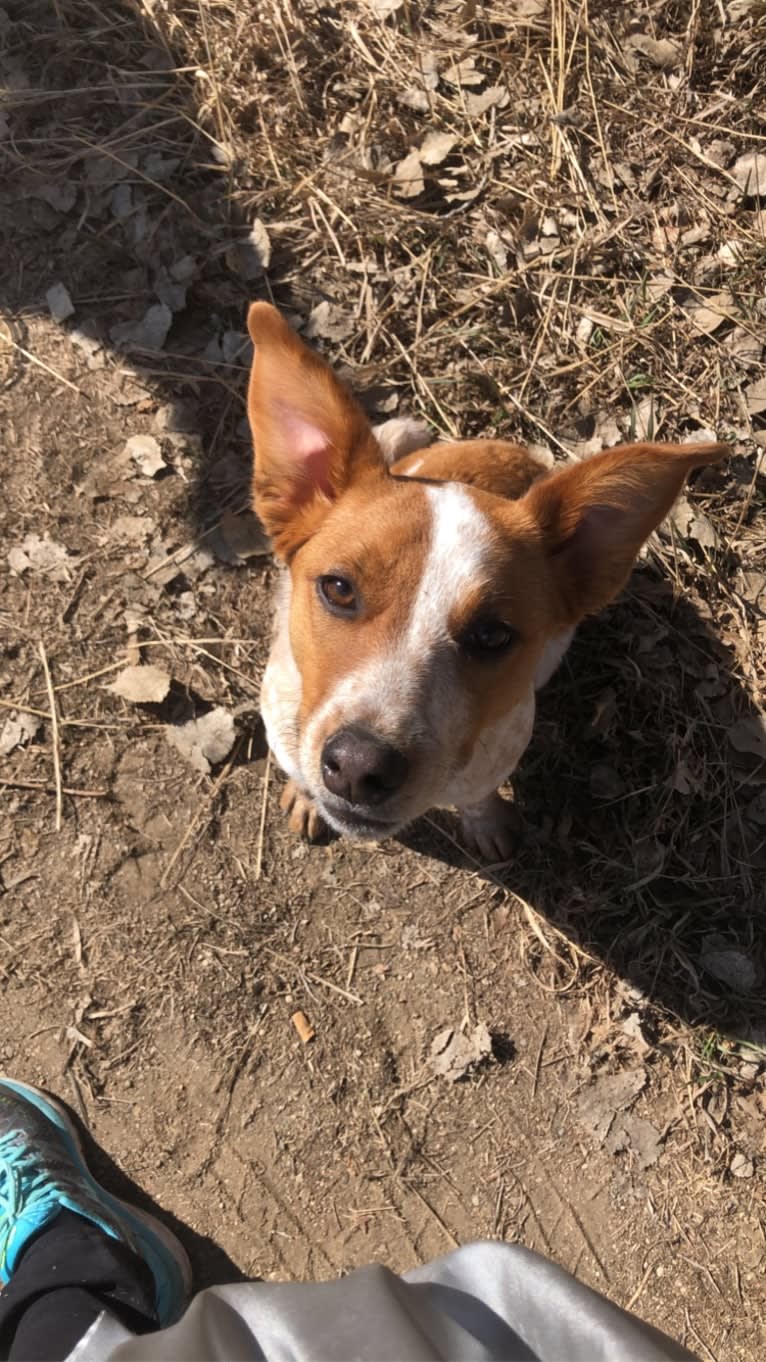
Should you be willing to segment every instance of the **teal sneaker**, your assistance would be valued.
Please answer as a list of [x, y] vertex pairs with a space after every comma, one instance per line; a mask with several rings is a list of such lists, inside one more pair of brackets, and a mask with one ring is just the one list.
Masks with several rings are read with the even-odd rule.
[[182, 1314], [191, 1295], [191, 1266], [179, 1240], [156, 1218], [108, 1193], [94, 1178], [88, 1169], [77, 1129], [63, 1107], [46, 1093], [25, 1083], [0, 1077], [0, 1284], [7, 1285], [27, 1243], [65, 1209], [95, 1223], [109, 1237], [123, 1241], [148, 1265], [155, 1283], [155, 1313], [162, 1328], [176, 1321]]

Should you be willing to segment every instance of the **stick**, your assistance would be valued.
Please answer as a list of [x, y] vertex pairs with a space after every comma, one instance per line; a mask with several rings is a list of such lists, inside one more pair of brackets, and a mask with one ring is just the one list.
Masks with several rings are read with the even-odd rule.
[[[39, 790], [52, 793], [56, 792], [57, 786], [44, 781], [30, 780], [21, 780], [0, 778], [0, 785], [4, 788], [12, 788], [30, 790]], [[104, 798], [109, 796], [109, 789], [84, 789], [73, 787], [62, 787], [61, 793], [68, 796], [88, 798]]]
[[60, 745], [58, 719], [56, 703], [44, 642], [40, 639], [39, 648], [46, 684], [50, 709], [50, 716], [52, 732], [53, 765], [56, 797], [55, 828], [58, 833], [61, 829], [62, 821], [63, 795], [60, 756]]
[[36, 356], [17, 342], [12, 336], [2, 338], [22, 355], [58, 381], [79, 395], [84, 396], [83, 390]]
[[229, 760], [205, 798], [202, 802], [186, 831], [171, 857], [160, 880], [160, 885], [162, 889], [166, 888], [171, 873], [191, 838], [207, 808], [212, 804], [223, 785], [230, 774], [243, 741], [240, 736]]
[[267, 799], [269, 783], [271, 752], [268, 748], [266, 758], [264, 772], [258, 838], [254, 876], [255, 881], [260, 880], [262, 869], [265, 823], [267, 807]]

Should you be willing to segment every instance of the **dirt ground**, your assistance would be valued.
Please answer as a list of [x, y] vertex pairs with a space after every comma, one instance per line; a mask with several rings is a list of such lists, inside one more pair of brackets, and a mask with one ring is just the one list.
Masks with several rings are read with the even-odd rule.
[[[476, 1237], [516, 1239], [544, 1252], [712, 1361], [752, 1362], [765, 1348], [766, 840], [763, 283], [766, 162], [764, 7], [757, 2], [620, 7], [523, 0], [500, 4], [255, 4], [4, 0], [0, 10], [2, 204], [0, 674], [0, 1063], [5, 1071], [52, 1088], [88, 1120], [117, 1190], [140, 1189], [176, 1223], [202, 1283], [244, 1275], [325, 1278], [375, 1259], [402, 1270]], [[483, 868], [462, 849], [452, 815], [438, 812], [389, 844], [304, 846], [289, 834], [278, 806], [282, 778], [267, 756], [257, 709], [276, 568], [247, 515], [244, 312], [249, 297], [273, 297], [344, 372], [376, 418], [417, 411], [442, 435], [480, 433], [530, 440], [556, 458], [581, 457], [635, 433], [731, 439], [731, 462], [698, 478], [614, 607], [586, 625], [541, 703], [536, 735], [513, 784], [522, 827], [513, 864]], [[435, 1070], [432, 1047], [487, 1026], [492, 1052], [454, 1083]], [[165, 673], [144, 703], [109, 689], [133, 665]], [[317, 1034], [303, 1045], [290, 1018], [300, 1008]]]

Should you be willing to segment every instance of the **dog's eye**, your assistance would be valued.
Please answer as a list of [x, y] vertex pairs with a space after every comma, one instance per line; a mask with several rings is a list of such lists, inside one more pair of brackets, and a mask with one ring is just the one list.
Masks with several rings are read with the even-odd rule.
[[512, 647], [517, 637], [516, 631], [504, 621], [490, 618], [482, 618], [473, 622], [459, 640], [461, 648], [470, 655], [479, 658], [497, 657], [506, 652]]
[[332, 574], [327, 574], [320, 577], [317, 581], [317, 588], [320, 598], [330, 612], [339, 615], [353, 615], [357, 609], [357, 598], [353, 584], [343, 576]]

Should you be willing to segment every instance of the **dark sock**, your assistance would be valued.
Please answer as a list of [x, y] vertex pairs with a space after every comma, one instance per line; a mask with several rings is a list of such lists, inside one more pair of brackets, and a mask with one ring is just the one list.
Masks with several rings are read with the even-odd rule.
[[107, 1310], [134, 1333], [146, 1333], [158, 1327], [154, 1306], [154, 1281], [150, 1270], [142, 1258], [121, 1241], [112, 1238], [93, 1223], [71, 1211], [63, 1211], [26, 1245], [8, 1285], [0, 1292], [0, 1353], [13, 1362], [63, 1362], [102, 1311]]

